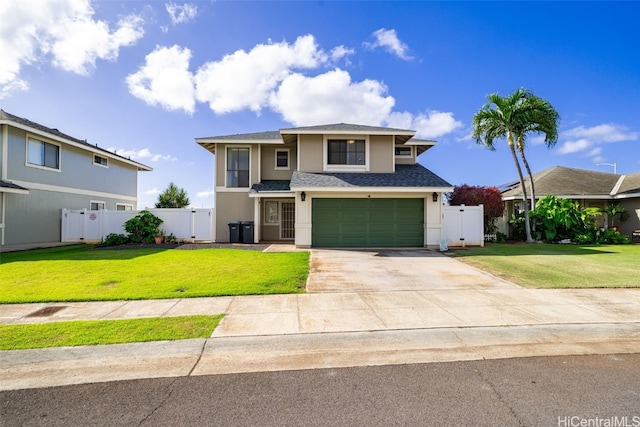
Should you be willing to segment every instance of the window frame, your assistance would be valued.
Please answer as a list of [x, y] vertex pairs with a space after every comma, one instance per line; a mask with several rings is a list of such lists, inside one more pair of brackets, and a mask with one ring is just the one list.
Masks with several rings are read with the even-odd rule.
[[[26, 139], [25, 162], [25, 166], [43, 170], [59, 172], [61, 171], [61, 152], [62, 154], [61, 144], [52, 142], [48, 140], [31, 135], [27, 134]], [[46, 144], [57, 148], [57, 167], [46, 166], [46, 158], [43, 158], [43, 164], [35, 163], [30, 162], [30, 147], [32, 141], [42, 144], [42, 151], [46, 150]]]
[[[133, 206], [132, 204], [120, 203], [116, 203], [116, 211], [131, 211], [133, 210]], [[118, 208], [122, 207], [125, 209], [120, 209]]]
[[[107, 168], [109, 167], [109, 160], [107, 157], [94, 153], [93, 158], [93, 164], [100, 167]], [[104, 160], [104, 164], [95, 160], [98, 159], [96, 158]]]
[[[106, 208], [106, 202], [102, 201], [94, 200], [90, 200], [90, 205], [89, 210], [92, 211], [105, 210]], [[93, 209], [93, 205], [95, 204], [96, 206], [97, 204], [97, 209]], [[101, 209], [98, 205], [102, 205], [102, 207]]]
[[[251, 147], [240, 145], [227, 145], [225, 148], [225, 188], [234, 190], [239, 191], [243, 191], [247, 190], [251, 188]], [[230, 186], [229, 183], [229, 149], [243, 149], [248, 150], [247, 186]], [[245, 171], [240, 169], [239, 169], [236, 171]]]
[[[351, 172], [366, 171], [370, 171], [370, 141], [368, 135], [324, 135], [323, 142], [323, 170], [328, 171]], [[347, 140], [364, 141], [364, 164], [360, 165], [354, 164], [329, 164], [329, 151], [330, 141], [349, 141]]]
[[[290, 170], [290, 149], [278, 148], [279, 149], [275, 149], [275, 162], [274, 169], [277, 170]], [[287, 165], [285, 166], [279, 166], [278, 163], [278, 153], [286, 153], [286, 157]]]
[[[394, 144], [394, 157], [397, 158], [413, 158], [414, 156], [414, 147], [412, 146], [400, 145], [396, 144], [395, 146]], [[408, 149], [410, 154], [397, 154], [396, 150], [399, 148], [402, 149]]]

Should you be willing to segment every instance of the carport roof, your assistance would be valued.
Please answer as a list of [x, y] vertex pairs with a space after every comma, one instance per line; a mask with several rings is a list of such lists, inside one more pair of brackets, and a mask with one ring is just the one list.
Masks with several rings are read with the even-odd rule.
[[446, 187], [445, 191], [451, 191], [452, 185], [429, 170], [421, 165], [416, 164], [412, 165], [396, 165], [396, 171], [393, 173], [332, 173], [304, 172], [294, 171], [290, 186], [294, 190], [299, 191], [303, 189], [326, 188], [344, 188], [373, 187], [377, 188], [392, 187], [420, 187], [439, 188]]

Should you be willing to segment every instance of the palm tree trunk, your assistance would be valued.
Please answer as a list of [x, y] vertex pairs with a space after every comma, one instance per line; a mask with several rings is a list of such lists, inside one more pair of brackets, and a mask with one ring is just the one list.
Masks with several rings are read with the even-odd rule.
[[531, 194], [531, 210], [535, 209], [536, 201], [534, 182], [532, 172], [526, 159], [524, 152], [524, 150], [519, 150], [524, 164], [528, 174], [530, 184]]
[[522, 188], [524, 204], [525, 223], [525, 227], [526, 241], [528, 243], [534, 243], [531, 233], [531, 229], [529, 220], [529, 216], [528, 199], [523, 175], [521, 166], [516, 153], [512, 132], [508, 132], [507, 137], [508, 144], [510, 148], [512, 155], [514, 161], [517, 169], [521, 187]]

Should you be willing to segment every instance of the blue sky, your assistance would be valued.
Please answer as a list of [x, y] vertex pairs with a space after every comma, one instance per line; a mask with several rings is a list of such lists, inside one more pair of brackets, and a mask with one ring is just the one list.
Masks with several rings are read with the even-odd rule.
[[559, 142], [550, 150], [537, 138], [531, 138], [527, 154], [534, 172], [556, 165], [612, 172], [614, 167], [597, 163], [616, 163], [618, 173], [640, 172], [640, 2], [477, 2], [251, 1], [193, 1], [189, 2], [57, 0], [6, 0], [0, 3], [0, 108], [122, 154], [155, 168], [139, 174], [139, 207], [152, 206], [158, 195], [171, 181], [186, 189], [194, 207], [213, 207], [213, 156], [195, 143], [193, 138], [278, 129], [284, 127], [345, 122], [416, 129], [418, 137], [437, 139], [437, 145], [420, 157], [420, 162], [452, 184], [500, 185], [518, 178], [506, 142], [499, 142], [493, 153], [471, 141], [471, 119], [492, 91], [506, 95], [523, 86], [553, 104], [561, 116]]

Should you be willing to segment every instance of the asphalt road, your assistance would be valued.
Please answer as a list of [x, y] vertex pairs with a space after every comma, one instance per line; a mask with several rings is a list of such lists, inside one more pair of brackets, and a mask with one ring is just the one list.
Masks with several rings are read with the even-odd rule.
[[405, 365], [170, 378], [88, 384], [73, 386], [0, 392], [0, 425], [4, 427], [37, 425], [64, 426], [78, 425], [89, 426], [356, 426], [546, 426], [617, 425], [623, 427], [640, 427], [640, 354], [546, 357]]

